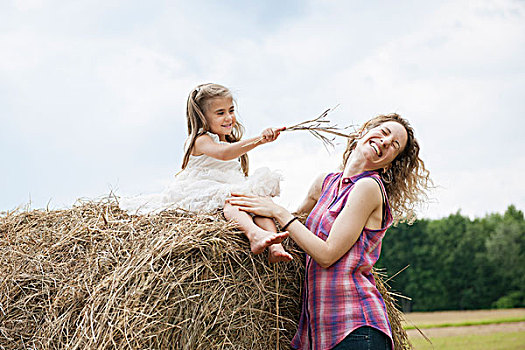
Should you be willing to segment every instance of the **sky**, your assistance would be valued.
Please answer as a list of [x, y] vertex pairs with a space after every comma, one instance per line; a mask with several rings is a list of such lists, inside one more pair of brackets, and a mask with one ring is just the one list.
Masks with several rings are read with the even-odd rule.
[[[504, 211], [511, 204], [525, 210], [525, 116], [525, 2], [513, 0], [445, 1], [285, 1], [227, 1], [3, 0], [0, 5], [0, 212], [42, 208], [57, 209], [71, 207], [79, 200], [160, 192], [180, 169], [186, 135], [185, 106], [188, 93], [199, 83], [216, 82], [231, 88], [237, 103], [238, 118], [246, 128], [245, 137], [258, 136], [264, 128], [286, 126], [318, 116], [324, 109], [340, 105], [328, 118], [339, 126], [358, 125], [376, 115], [396, 112], [411, 122], [421, 146], [421, 156], [435, 184], [428, 203], [420, 209], [419, 217], [437, 219], [459, 211], [473, 218]], [[346, 141], [337, 138], [335, 149], [325, 149], [321, 142], [305, 132], [284, 132], [276, 142], [260, 146], [249, 152], [251, 170], [265, 166], [282, 173], [281, 196], [276, 201], [292, 210], [301, 202], [313, 180], [321, 173], [338, 170]]]

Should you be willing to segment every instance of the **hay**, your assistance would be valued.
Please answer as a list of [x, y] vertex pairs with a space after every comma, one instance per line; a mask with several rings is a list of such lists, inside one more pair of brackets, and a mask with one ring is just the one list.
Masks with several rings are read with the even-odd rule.
[[[221, 215], [203, 216], [166, 212], [151, 216], [130, 216], [118, 208], [114, 200], [108, 199], [100, 202], [80, 202], [71, 209], [50, 211], [37, 210], [4, 214], [0, 219], [0, 349], [255, 349], [288, 348], [296, 329], [300, 306], [300, 291], [304, 272], [301, 252], [288, 239], [284, 244], [294, 257], [293, 262], [270, 265], [265, 255], [254, 256], [250, 252], [248, 242], [233, 224], [225, 222]], [[400, 325], [400, 313], [395, 309], [389, 310], [392, 326], [406, 336]]]

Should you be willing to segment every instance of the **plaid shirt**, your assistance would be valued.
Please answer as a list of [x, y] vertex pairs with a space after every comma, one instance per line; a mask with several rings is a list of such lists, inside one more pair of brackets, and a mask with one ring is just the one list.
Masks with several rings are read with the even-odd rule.
[[383, 332], [392, 340], [391, 328], [387, 315], [386, 307], [381, 295], [377, 289], [371, 270], [379, 257], [382, 239], [386, 230], [392, 223], [392, 217], [382, 182], [377, 172], [365, 172], [358, 175], [342, 179], [340, 189], [339, 184], [343, 173], [333, 173], [328, 175], [323, 182], [322, 193], [316, 205], [306, 221], [306, 226], [321, 239], [326, 240], [335, 220], [345, 205], [349, 194], [358, 180], [365, 177], [372, 177], [377, 180], [383, 193], [385, 213], [383, 227], [377, 231], [364, 228], [358, 239], [351, 249], [329, 268], [323, 268], [306, 254], [306, 269], [303, 293], [303, 304], [297, 332], [292, 341], [292, 347], [296, 349], [309, 349], [320, 350], [331, 349], [344, 339], [351, 332], [361, 326], [371, 326]]

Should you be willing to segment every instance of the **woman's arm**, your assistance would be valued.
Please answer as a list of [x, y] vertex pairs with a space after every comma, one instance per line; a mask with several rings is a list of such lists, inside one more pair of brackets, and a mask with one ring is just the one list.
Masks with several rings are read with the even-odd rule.
[[237, 142], [224, 144], [225, 143], [216, 143], [210, 135], [205, 134], [197, 137], [192, 155], [200, 155], [204, 154], [217, 159], [225, 161], [235, 159], [262, 144], [274, 141], [279, 135], [284, 128], [274, 129], [269, 128], [264, 130], [261, 136], [245, 139]]
[[[291, 238], [321, 266], [327, 268], [339, 259], [355, 244], [372, 213], [376, 210], [381, 210], [381, 194], [378, 184], [372, 179], [365, 178], [357, 182], [349, 195], [345, 206], [336, 219], [326, 241], [318, 237], [296, 220], [288, 226], [287, 230]], [[280, 224], [285, 226], [294, 216], [284, 208], [274, 203], [268, 198], [242, 196], [230, 199], [231, 204], [238, 206], [243, 210], [265, 216], [274, 217]]]
[[324, 180], [327, 174], [321, 174], [316, 178], [314, 182], [311, 186], [306, 197], [298, 208], [296, 212], [299, 214], [309, 214], [315, 206], [317, 202], [320, 197]]

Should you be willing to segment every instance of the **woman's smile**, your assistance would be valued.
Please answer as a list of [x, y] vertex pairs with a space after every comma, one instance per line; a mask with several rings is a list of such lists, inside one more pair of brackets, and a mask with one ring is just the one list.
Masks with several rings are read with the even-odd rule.
[[382, 152], [380, 148], [374, 140], [370, 140], [369, 143], [370, 145], [374, 150], [378, 157], [380, 157], [382, 156]]

